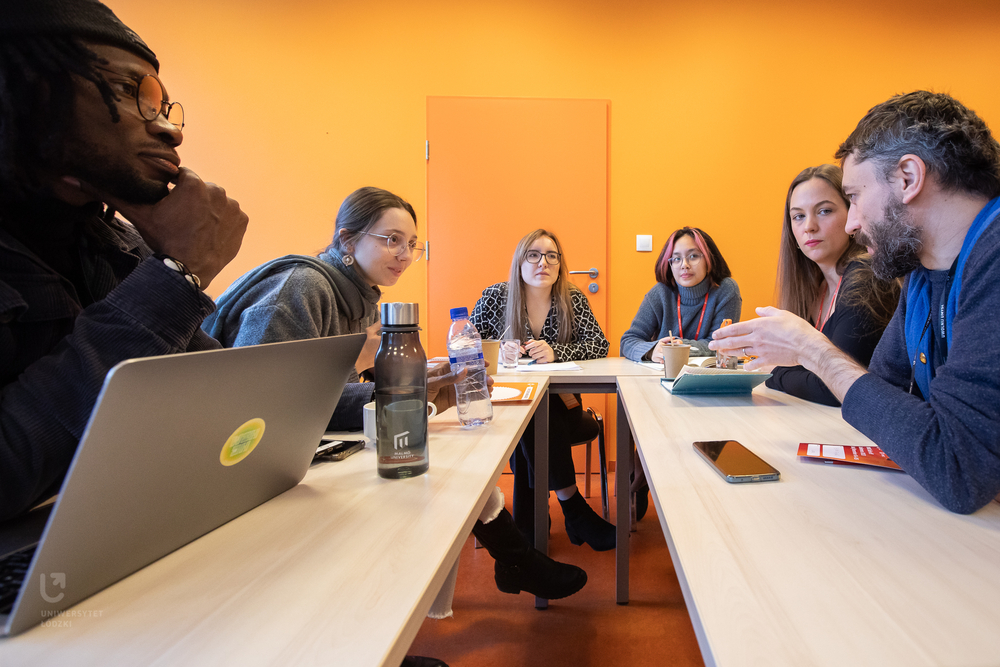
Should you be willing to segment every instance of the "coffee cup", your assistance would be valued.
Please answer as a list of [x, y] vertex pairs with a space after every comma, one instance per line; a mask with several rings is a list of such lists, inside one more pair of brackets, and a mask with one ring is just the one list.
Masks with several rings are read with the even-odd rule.
[[498, 357], [500, 346], [500, 341], [494, 340], [482, 340], [482, 348], [484, 359], [488, 364], [486, 368], [488, 375], [494, 376], [498, 368]]
[[664, 377], [671, 380], [675, 378], [680, 371], [688, 362], [691, 348], [687, 345], [666, 345], [661, 348], [663, 356], [664, 366]]

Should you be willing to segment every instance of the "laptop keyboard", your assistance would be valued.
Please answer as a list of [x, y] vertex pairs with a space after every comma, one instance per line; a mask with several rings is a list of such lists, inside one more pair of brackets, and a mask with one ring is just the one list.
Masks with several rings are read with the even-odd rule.
[[0, 560], [0, 614], [7, 614], [11, 611], [29, 567], [36, 548], [37, 544], [12, 552]]

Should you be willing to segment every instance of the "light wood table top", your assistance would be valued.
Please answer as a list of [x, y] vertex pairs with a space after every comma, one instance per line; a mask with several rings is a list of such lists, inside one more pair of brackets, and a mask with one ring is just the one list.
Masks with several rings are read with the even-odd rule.
[[[557, 371], [549, 372], [544, 370], [545, 364], [537, 365], [538, 371], [505, 373], [501, 370], [498, 374], [507, 379], [516, 377], [523, 381], [530, 381], [531, 377], [543, 375], [549, 377], [550, 384], [562, 391], [566, 391], [565, 385], [587, 385], [582, 389], [574, 389], [574, 393], [585, 393], [589, 391], [596, 393], [612, 393], [616, 391], [615, 383], [619, 376], [637, 376], [662, 377], [662, 371], [632, 361], [622, 357], [609, 357], [575, 362], [583, 369], [579, 371]], [[599, 385], [609, 385], [603, 388]]]
[[462, 430], [453, 408], [430, 421], [430, 470], [419, 478], [388, 480], [377, 478], [375, 456], [372, 446], [342, 461], [314, 464], [301, 484], [73, 607], [60, 620], [69, 627], [38, 627], [0, 642], [0, 665], [325, 665], [399, 665], [540, 399], [528, 404], [496, 405], [494, 421], [486, 428]]
[[[796, 453], [799, 442], [865, 445], [871, 442], [843, 420], [838, 409], [815, 405], [760, 386], [751, 396], [672, 396], [650, 378], [619, 378], [619, 391], [644, 464], [660, 520], [707, 665], [903, 665], [1000, 665], [1000, 504], [994, 502], [969, 517], [947, 512], [903, 472], [799, 461]], [[736, 439], [781, 471], [779, 483], [728, 484], [692, 447], [693, 441]]]

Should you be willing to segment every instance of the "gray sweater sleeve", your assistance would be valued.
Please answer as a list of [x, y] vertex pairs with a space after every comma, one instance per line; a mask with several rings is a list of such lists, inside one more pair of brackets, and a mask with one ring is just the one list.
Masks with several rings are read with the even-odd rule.
[[906, 302], [905, 287], [896, 312], [873, 355], [868, 374], [856, 380], [845, 397], [842, 410], [844, 419], [871, 439], [945, 507], [953, 512], [972, 513], [994, 499], [1000, 491], [1000, 361], [996, 352], [1000, 347], [1000, 334], [994, 317], [1000, 308], [1000, 224], [995, 223], [982, 236], [966, 264], [947, 362], [937, 368], [928, 399], [908, 393], [910, 368], [904, 333]]
[[659, 290], [655, 287], [645, 295], [638, 311], [629, 329], [623, 334], [620, 344], [620, 355], [634, 361], [642, 361], [651, 352], [660, 336], [660, 332], [664, 329], [664, 317], [669, 318], [671, 322], [675, 319], [672, 314], [667, 312], [662, 300], [658, 295]]

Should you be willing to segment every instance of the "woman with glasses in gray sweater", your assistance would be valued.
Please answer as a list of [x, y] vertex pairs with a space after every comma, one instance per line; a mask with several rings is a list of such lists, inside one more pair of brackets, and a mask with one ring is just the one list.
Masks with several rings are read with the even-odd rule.
[[655, 269], [656, 284], [645, 296], [638, 312], [620, 344], [621, 355], [634, 361], [663, 362], [662, 350], [665, 345], [682, 343], [691, 346], [691, 356], [710, 356], [715, 354], [707, 348], [712, 333], [721, 326], [724, 320], [739, 321], [742, 303], [739, 289], [726, 262], [714, 241], [706, 232], [694, 227], [682, 227], [669, 236], [657, 261]]

